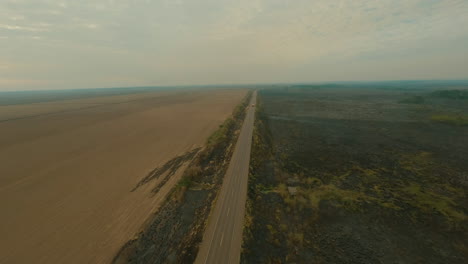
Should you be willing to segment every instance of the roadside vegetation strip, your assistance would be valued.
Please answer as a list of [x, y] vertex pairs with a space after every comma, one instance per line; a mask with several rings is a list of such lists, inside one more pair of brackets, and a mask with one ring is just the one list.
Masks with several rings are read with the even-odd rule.
[[170, 160], [161, 166], [154, 169], [135, 186], [131, 191], [132, 192], [136, 191], [140, 187], [158, 178], [162, 175], [167, 174], [158, 186], [153, 189], [152, 192], [155, 193], [164, 185], [171, 176], [175, 174], [180, 167], [186, 162], [192, 160], [200, 150], [202, 148], [196, 148], [189, 151], [182, 155], [176, 157]]
[[205, 167], [211, 163], [216, 166], [227, 165], [216, 163], [221, 161], [218, 156], [225, 156], [227, 151], [232, 151], [232, 147], [235, 143], [237, 139], [237, 132], [241, 127], [246, 113], [246, 109], [252, 95], [252, 91], [249, 92], [239, 105], [237, 105], [233, 111], [232, 116], [226, 119], [214, 133], [209, 137], [203, 150], [200, 151], [198, 155], [186, 170], [181, 180], [176, 187], [175, 192], [179, 189], [190, 188], [194, 181], [198, 181], [203, 171], [201, 167]]
[[254, 216], [254, 208], [255, 201], [259, 196], [260, 193], [270, 189], [268, 186], [268, 180], [264, 178], [262, 180], [262, 171], [266, 163], [273, 160], [273, 147], [271, 135], [268, 125], [268, 118], [265, 114], [263, 108], [264, 107], [260, 96], [257, 96], [254, 127], [252, 143], [250, 163], [249, 167], [248, 190], [248, 195], [246, 205], [246, 210], [244, 224], [241, 259], [241, 263], [245, 263], [245, 253], [249, 251], [248, 246], [254, 238], [253, 232]]
[[142, 232], [138, 234], [136, 238], [126, 243], [114, 258], [113, 263], [192, 263], [195, 259], [204, 231], [209, 213], [219, 190], [238, 136], [238, 131], [242, 125], [251, 96], [253, 92], [248, 92], [245, 98], [234, 110], [232, 116], [225, 121], [208, 139], [205, 146], [192, 160], [184, 172], [180, 181], [172, 190], [157, 212], [148, 220], [147, 225]]

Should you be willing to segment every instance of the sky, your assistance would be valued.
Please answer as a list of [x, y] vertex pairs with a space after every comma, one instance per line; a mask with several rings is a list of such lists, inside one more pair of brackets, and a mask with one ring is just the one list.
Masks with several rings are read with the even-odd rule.
[[164, 0], [72, 0], [0, 0], [0, 90], [27, 90], [143, 86], [318, 82], [376, 80], [468, 79], [468, 0]]

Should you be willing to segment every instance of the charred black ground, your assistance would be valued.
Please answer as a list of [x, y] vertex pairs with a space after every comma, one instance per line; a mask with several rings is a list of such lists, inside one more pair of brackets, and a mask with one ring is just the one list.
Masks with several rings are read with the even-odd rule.
[[468, 184], [468, 113], [467, 86], [429, 88], [419, 85], [406, 84], [401, 86], [379, 87], [353, 85], [341, 86], [292, 86], [261, 90], [258, 95], [258, 104], [250, 171], [248, 208], [242, 258], [242, 263], [466, 263], [468, 251], [467, 219], [468, 203], [466, 192]]

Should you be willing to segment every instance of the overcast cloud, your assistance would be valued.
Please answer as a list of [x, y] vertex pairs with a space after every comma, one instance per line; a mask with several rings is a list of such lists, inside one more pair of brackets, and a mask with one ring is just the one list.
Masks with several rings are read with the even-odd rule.
[[72, 1], [58, 0], [0, 0], [0, 90], [45, 89], [132, 86], [249, 83], [300, 82], [355, 80], [440, 79], [468, 79], [468, 0], [234, 0], [109, 0], [105, 1], [89, 0]]

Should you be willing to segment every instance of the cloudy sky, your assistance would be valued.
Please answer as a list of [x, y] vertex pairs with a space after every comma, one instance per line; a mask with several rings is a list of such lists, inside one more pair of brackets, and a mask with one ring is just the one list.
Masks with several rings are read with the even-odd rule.
[[0, 0], [0, 90], [46, 89], [166, 85], [335, 81], [355, 80], [440, 79], [468, 79], [468, 0], [152, 0]]

